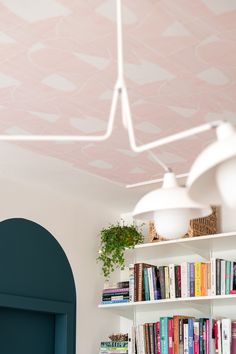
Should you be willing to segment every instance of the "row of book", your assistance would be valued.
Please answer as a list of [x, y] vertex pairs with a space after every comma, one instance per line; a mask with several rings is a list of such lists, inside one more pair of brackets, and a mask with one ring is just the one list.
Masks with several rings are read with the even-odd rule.
[[100, 354], [128, 354], [128, 341], [110, 341], [106, 342], [101, 342], [100, 349]]
[[154, 265], [142, 263], [139, 263], [129, 266], [129, 300], [134, 302], [139, 301], [144, 301], [185, 297], [205, 296], [224, 295], [232, 294], [236, 292], [236, 263], [228, 260], [213, 258], [208, 262], [184, 262], [179, 265], [171, 264], [158, 267]]
[[129, 298], [130, 294], [129, 289], [129, 281], [124, 281], [126, 282], [119, 282], [114, 286], [107, 288], [104, 289], [102, 293], [102, 304], [106, 304], [123, 303], [129, 302]]
[[129, 341], [128, 354], [217, 354], [236, 354], [236, 322], [226, 319], [215, 320], [207, 318], [203, 318], [197, 319], [184, 316], [174, 316], [173, 318], [167, 317], [161, 317], [159, 322], [153, 323], [148, 323], [134, 327], [130, 330], [129, 337]]

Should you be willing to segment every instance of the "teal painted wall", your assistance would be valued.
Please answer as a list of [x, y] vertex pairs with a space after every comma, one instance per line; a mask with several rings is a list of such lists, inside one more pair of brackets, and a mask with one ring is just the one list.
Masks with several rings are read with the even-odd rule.
[[73, 275], [69, 262], [62, 248], [51, 234], [41, 226], [31, 221], [23, 219], [10, 219], [0, 223], [0, 354], [75, 354], [76, 299], [76, 293]]

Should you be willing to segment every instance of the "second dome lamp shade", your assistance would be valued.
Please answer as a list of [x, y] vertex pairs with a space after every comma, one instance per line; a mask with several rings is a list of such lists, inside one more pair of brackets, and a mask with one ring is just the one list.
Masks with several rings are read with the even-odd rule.
[[133, 218], [146, 221], [154, 221], [156, 230], [159, 235], [167, 239], [173, 239], [182, 237], [187, 233], [190, 220], [210, 215], [213, 211], [210, 207], [203, 205], [194, 201], [189, 197], [187, 188], [179, 185], [173, 172], [165, 172], [162, 188], [150, 192], [143, 196], [138, 203], [137, 203], [133, 212]]
[[236, 208], [236, 132], [234, 127], [229, 123], [223, 123], [216, 128], [217, 140], [202, 151], [192, 166], [187, 183], [189, 190], [189, 194], [191, 198], [200, 203], [208, 203], [212, 205], [226, 204], [229, 207]]

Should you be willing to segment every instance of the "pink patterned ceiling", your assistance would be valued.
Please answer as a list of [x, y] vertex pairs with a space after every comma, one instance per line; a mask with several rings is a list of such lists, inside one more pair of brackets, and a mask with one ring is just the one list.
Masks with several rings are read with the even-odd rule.
[[[38, 1], [26, 0], [0, 0], [0, 129], [1, 133], [94, 134], [101, 134], [106, 126], [110, 107], [112, 90], [116, 77], [115, 0], [42, 0]], [[124, 10], [125, 45], [125, 69], [137, 140], [143, 143], [207, 121], [224, 118], [236, 123], [236, 0], [123, 0]], [[148, 153], [138, 155], [131, 152], [126, 132], [122, 126], [119, 111], [116, 118], [116, 127], [112, 138], [104, 143], [33, 143], [22, 144], [28, 149], [66, 161], [76, 167], [121, 183], [130, 183], [160, 176], [163, 172]], [[214, 137], [210, 133], [167, 146], [153, 152], [178, 173], [187, 172], [193, 160], [202, 147]]]

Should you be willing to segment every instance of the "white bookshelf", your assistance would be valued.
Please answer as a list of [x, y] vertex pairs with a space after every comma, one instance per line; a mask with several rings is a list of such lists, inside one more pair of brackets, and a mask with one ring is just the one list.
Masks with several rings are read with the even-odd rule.
[[[212, 257], [218, 257], [236, 261], [236, 232], [231, 232], [174, 240], [149, 243], [138, 245], [132, 250], [127, 250], [126, 254], [127, 258], [127, 264], [139, 262], [150, 262], [151, 264], [162, 265], [174, 262], [177, 264], [186, 261], [194, 262], [198, 260], [208, 260]], [[99, 305], [100, 309], [113, 312], [136, 323], [151, 320], [156, 318], [163, 314], [167, 315], [184, 313], [199, 316], [204, 315], [227, 316], [236, 318], [236, 295], [220, 295], [216, 296], [207, 296], [167, 299], [151, 301], [131, 302], [119, 304]]]

